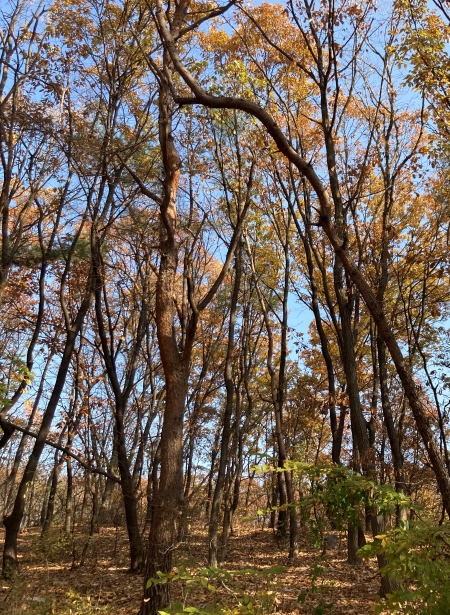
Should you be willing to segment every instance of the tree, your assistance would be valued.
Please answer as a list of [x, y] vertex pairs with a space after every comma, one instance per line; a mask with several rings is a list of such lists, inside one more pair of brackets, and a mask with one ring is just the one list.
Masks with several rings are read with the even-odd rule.
[[[161, 2], [156, 4], [156, 15], [163, 44], [170, 56], [176, 70], [193, 93], [193, 97], [174, 94], [175, 101], [183, 105], [200, 104], [213, 108], [229, 108], [238, 109], [251, 115], [259, 120], [273, 139], [281, 153], [298, 169], [299, 173], [307, 178], [316, 194], [318, 201], [318, 223], [325, 233], [343, 269], [362, 297], [391, 355], [431, 462], [446, 511], [450, 516], [450, 484], [446, 470], [427, 417], [427, 413], [418, 393], [411, 373], [405, 362], [397, 340], [370, 286], [353, 259], [344, 238], [340, 234], [339, 221], [333, 222], [334, 217], [328, 192], [311, 164], [304, 159], [297, 153], [270, 114], [253, 101], [235, 97], [217, 96], [206, 92], [180, 59], [177, 43], [180, 31], [176, 27], [177, 22], [188, 18], [189, 5], [178, 6], [170, 22]], [[332, 156], [332, 147], [330, 127], [327, 123], [328, 112], [325, 99], [322, 105], [322, 127], [324, 131], [324, 144], [328, 146], [328, 167], [331, 174], [330, 181], [333, 186], [337, 171]], [[337, 60], [335, 46], [331, 43], [328, 50], [331, 67]], [[320, 85], [327, 84], [330, 75], [325, 64], [321, 70], [326, 71], [318, 78], [327, 77]], [[333, 11], [325, 15], [325, 24], [329, 18], [333, 24], [337, 14]], [[365, 440], [365, 424], [360, 430], [361, 439]], [[321, 42], [316, 38], [316, 50], [320, 50]], [[298, 61], [289, 56], [292, 62], [298, 65]], [[348, 18], [352, 18], [351, 11]]]

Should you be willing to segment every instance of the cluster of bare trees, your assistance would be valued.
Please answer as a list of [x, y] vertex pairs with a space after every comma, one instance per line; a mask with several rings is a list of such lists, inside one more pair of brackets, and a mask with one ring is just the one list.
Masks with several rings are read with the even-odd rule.
[[[1, 12], [0, 93], [1, 212], [0, 343], [1, 505], [5, 530], [3, 573], [17, 570], [17, 537], [23, 524], [41, 524], [44, 535], [56, 521], [70, 534], [76, 522], [89, 520], [89, 533], [123, 515], [129, 538], [130, 570], [143, 571], [146, 579], [171, 570], [174, 548], [188, 530], [184, 521], [197, 500], [207, 499], [203, 511], [209, 527], [209, 563], [214, 566], [225, 560], [232, 521], [243, 495], [248, 508], [258, 453], [270, 454], [279, 468], [255, 486], [265, 489], [277, 535], [289, 539], [289, 556], [296, 559], [299, 526], [296, 511], [301, 489], [285, 462], [289, 459], [345, 463], [375, 480], [394, 483], [396, 490], [419, 498], [421, 476], [433, 479], [445, 514], [450, 514], [448, 432], [448, 335], [442, 325], [448, 312], [448, 245], [449, 209], [444, 166], [432, 171], [425, 99], [406, 104], [407, 90], [399, 92], [398, 40], [408, 14], [379, 15], [373, 4], [299, 2], [250, 8], [179, 2], [168, 8], [161, 2], [14, 2]], [[146, 586], [140, 615], [154, 615], [170, 601], [170, 584]], [[308, 339], [295, 336], [297, 303], [306, 307], [302, 317], [310, 324]], [[357, 561], [358, 529], [349, 524], [349, 561]], [[379, 519], [369, 515], [373, 536], [380, 534]], [[389, 577], [383, 578], [385, 592], [392, 590]]]

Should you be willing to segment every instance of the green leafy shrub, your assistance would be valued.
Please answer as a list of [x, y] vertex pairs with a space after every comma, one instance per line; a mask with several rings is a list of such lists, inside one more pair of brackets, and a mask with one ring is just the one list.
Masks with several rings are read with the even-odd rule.
[[378, 613], [387, 607], [391, 613], [414, 615], [448, 615], [450, 611], [450, 524], [436, 526], [431, 522], [416, 522], [410, 529], [398, 528], [386, 534], [379, 536], [377, 541], [368, 544], [360, 550], [360, 555], [367, 558], [382, 552], [390, 563], [381, 571], [401, 583], [401, 589], [388, 596], [385, 605], [379, 607]]
[[45, 534], [40, 536], [33, 541], [33, 553], [36, 559], [47, 563], [56, 563], [68, 558], [72, 554], [73, 538], [62, 531], [58, 528], [54, 528]]
[[[328, 530], [329, 521], [333, 522], [334, 530], [346, 531], [349, 520], [356, 526], [361, 525], [361, 521], [364, 517], [366, 508], [372, 509], [376, 514], [385, 515], [395, 515], [397, 506], [411, 508], [410, 499], [402, 493], [397, 493], [391, 485], [387, 484], [381, 485], [366, 477], [343, 466], [333, 464], [325, 465], [310, 464], [294, 461], [286, 461], [285, 467], [293, 471], [304, 486], [304, 492], [308, 493], [303, 497], [298, 505], [304, 523], [308, 526], [311, 533], [313, 542], [317, 548], [323, 546], [324, 535]], [[258, 470], [262, 472], [284, 471], [268, 465], [263, 465]], [[257, 513], [262, 515], [264, 510]]]
[[[277, 584], [273, 576], [284, 571], [284, 566], [274, 566], [265, 570], [245, 569], [234, 571], [227, 571], [219, 568], [209, 567], [198, 571], [192, 572], [181, 566], [178, 571], [166, 574], [158, 572], [156, 578], [148, 579], [147, 588], [155, 585], [181, 581], [182, 591], [182, 600], [172, 602], [170, 606], [164, 611], [159, 611], [160, 615], [185, 615], [189, 614], [206, 615], [216, 614], [231, 615], [257, 615], [273, 612]], [[192, 593], [200, 588], [206, 589], [213, 599], [198, 607], [189, 605]], [[217, 597], [218, 592], [225, 593], [229, 597], [229, 601]], [[245, 591], [240, 587], [247, 579]], [[248, 578], [252, 578], [252, 584], [248, 583]]]

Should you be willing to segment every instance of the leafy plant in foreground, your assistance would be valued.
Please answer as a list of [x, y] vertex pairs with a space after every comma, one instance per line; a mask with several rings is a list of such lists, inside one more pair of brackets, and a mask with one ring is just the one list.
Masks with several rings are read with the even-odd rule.
[[[178, 570], [167, 574], [158, 571], [157, 578], [152, 578], [147, 581], [147, 587], [179, 581], [182, 582], [182, 599], [171, 603], [165, 611], [159, 611], [160, 615], [182, 615], [191, 614], [204, 615], [208, 614], [241, 615], [258, 615], [272, 612], [276, 594], [274, 590], [277, 585], [274, 576], [284, 571], [284, 566], [275, 566], [262, 570], [256, 570], [251, 568], [234, 571], [227, 571], [220, 568], [210, 567], [194, 572], [180, 566]], [[213, 599], [198, 607], [188, 605], [192, 593], [199, 589], [207, 590]], [[220, 590], [224, 590], [230, 597], [229, 603], [215, 596]], [[249, 576], [253, 581], [250, 585], [247, 580], [245, 591], [240, 586], [244, 578], [248, 580]], [[262, 580], [262, 584], [254, 581]], [[251, 592], [250, 587], [255, 588]]]
[[385, 605], [379, 607], [377, 613], [388, 607], [390, 613], [410, 615], [448, 615], [450, 611], [450, 524], [436, 526], [429, 522], [419, 521], [410, 528], [397, 528], [390, 532], [379, 536], [378, 540], [363, 547], [359, 552], [362, 557], [368, 558], [382, 552], [390, 563], [381, 572], [389, 575], [401, 584], [401, 588], [387, 597]]

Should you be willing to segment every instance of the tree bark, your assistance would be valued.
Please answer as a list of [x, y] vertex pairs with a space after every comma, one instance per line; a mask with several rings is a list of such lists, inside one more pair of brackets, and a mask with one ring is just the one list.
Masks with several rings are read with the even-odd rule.
[[[188, 336], [180, 353], [174, 331], [175, 315], [174, 297], [176, 292], [175, 284], [178, 261], [178, 248], [176, 236], [177, 216], [176, 202], [181, 162], [172, 136], [172, 116], [169, 85], [166, 77], [161, 77], [159, 97], [159, 134], [164, 170], [163, 196], [160, 202], [160, 245], [161, 253], [156, 290], [156, 316], [157, 335], [165, 379], [166, 393], [163, 425], [161, 434], [160, 465], [160, 477], [158, 490], [152, 499], [152, 515], [148, 549], [146, 558], [144, 596], [139, 615], [155, 615], [170, 603], [170, 583], [147, 586], [147, 580], [157, 577], [156, 572], [169, 573], [172, 568], [172, 558], [176, 543], [178, 517], [183, 505], [183, 423], [186, 397], [188, 389], [189, 363], [198, 315], [195, 311], [188, 326]], [[170, 62], [165, 54], [166, 67], [169, 71]]]

